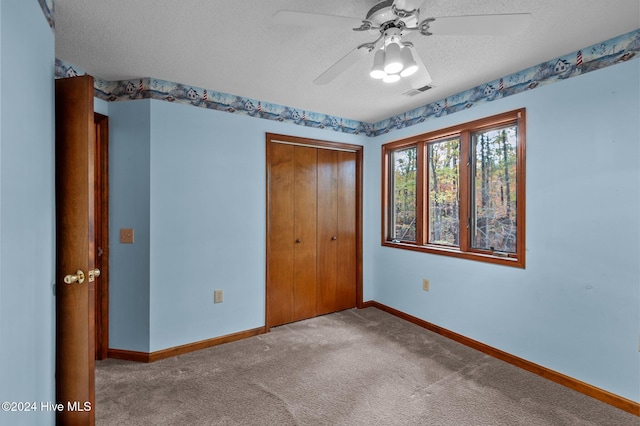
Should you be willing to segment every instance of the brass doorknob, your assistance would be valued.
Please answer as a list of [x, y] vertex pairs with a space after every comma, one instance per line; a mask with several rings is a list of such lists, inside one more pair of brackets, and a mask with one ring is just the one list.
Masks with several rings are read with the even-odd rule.
[[81, 284], [84, 282], [85, 278], [84, 272], [81, 270], [77, 270], [75, 274], [71, 274], [67, 275], [64, 277], [64, 281], [66, 284], [70, 284], [74, 283]]

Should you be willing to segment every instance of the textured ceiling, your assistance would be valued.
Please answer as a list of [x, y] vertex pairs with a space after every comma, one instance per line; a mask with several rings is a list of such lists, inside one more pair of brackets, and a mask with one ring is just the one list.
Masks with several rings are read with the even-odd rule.
[[368, 10], [379, 2], [375, 0], [326, 0], [318, 2], [294, 0], [100, 0], [55, 0], [56, 36], [56, 57], [79, 67], [97, 77], [108, 81], [151, 77], [316, 112], [373, 123], [490, 81], [625, 33], [640, 28], [640, 0], [425, 0], [421, 8], [421, 17], [527, 12], [532, 14], [532, 25], [519, 36], [424, 36], [414, 33], [403, 39], [413, 42], [432, 76], [435, 88], [414, 97], [402, 95], [411, 88], [404, 82], [386, 84], [372, 79], [367, 75], [373, 58], [364, 58], [326, 86], [313, 84], [314, 79], [357, 45], [376, 39], [374, 34], [343, 29], [275, 25], [270, 18], [280, 9], [364, 18]]

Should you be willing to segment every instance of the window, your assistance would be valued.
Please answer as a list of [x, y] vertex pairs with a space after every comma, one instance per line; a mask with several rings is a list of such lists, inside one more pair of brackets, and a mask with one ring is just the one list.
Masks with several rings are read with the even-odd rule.
[[525, 268], [525, 110], [521, 109], [484, 119], [386, 144], [382, 146], [383, 168], [383, 245]]

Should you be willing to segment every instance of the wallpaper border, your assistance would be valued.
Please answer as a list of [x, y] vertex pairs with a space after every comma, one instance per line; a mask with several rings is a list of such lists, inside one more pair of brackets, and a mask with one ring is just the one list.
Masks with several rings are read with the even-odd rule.
[[405, 128], [423, 122], [428, 119], [435, 118], [460, 111], [477, 105], [520, 93], [553, 83], [561, 81], [630, 60], [638, 56], [640, 52], [640, 28], [625, 34], [614, 38], [582, 49], [478, 86], [446, 98], [391, 117], [374, 124], [374, 136], [385, 134], [392, 130]]
[[[628, 33], [503, 77], [448, 97], [374, 123], [368, 123], [276, 104], [193, 86], [146, 77], [117, 81], [106, 81], [95, 77], [95, 97], [110, 102], [143, 99], [155, 99], [276, 121], [352, 134], [363, 134], [373, 137], [411, 126], [436, 118], [509, 96], [561, 81], [640, 57], [640, 28]], [[56, 78], [69, 77], [88, 73], [60, 59], [56, 59], [55, 70]]]
[[41, 7], [44, 15], [51, 28], [55, 29], [54, 0], [37, 0]]

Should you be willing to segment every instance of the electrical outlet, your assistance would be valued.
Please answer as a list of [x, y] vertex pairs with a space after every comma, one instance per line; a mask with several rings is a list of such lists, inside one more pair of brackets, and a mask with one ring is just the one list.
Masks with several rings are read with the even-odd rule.
[[423, 281], [423, 290], [425, 291], [429, 291], [430, 289], [430, 283], [428, 279], [424, 278]]
[[214, 293], [214, 303], [222, 303], [223, 301], [223, 290], [215, 290]]

